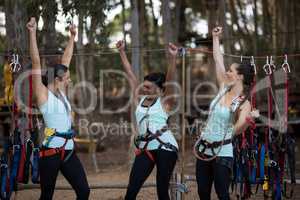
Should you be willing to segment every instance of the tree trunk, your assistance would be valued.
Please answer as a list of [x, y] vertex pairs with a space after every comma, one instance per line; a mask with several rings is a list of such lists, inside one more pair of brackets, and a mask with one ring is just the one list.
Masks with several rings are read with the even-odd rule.
[[[138, 4], [138, 0], [131, 0], [131, 22], [132, 26], [131, 31], [131, 43], [133, 48], [132, 49], [131, 61], [134, 72], [137, 77], [138, 80], [140, 80], [141, 70], [141, 61], [140, 44], [140, 40], [139, 15]], [[136, 135], [135, 128], [132, 129], [134, 129], [130, 139], [129, 149], [128, 153], [129, 163], [133, 163], [134, 147], [134, 136]], [[133, 122], [135, 118], [134, 115], [134, 110], [132, 110], [136, 107], [132, 104], [130, 108], [130, 120]]]
[[140, 54], [141, 56], [140, 49], [140, 36], [139, 19], [138, 0], [131, 0], [131, 9], [132, 13], [131, 16], [131, 21], [132, 25], [131, 32], [132, 50], [132, 66], [136, 75], [137, 75], [139, 80], [140, 76], [141, 70], [140, 72], [141, 63]]
[[[85, 70], [85, 57], [83, 56], [77, 56], [76, 59], [76, 77], [78, 82], [85, 81], [86, 81], [86, 71], [88, 70]], [[83, 38], [84, 23], [83, 14], [81, 13], [79, 13], [78, 18], [79, 18], [78, 29], [78, 40], [76, 43], [76, 48], [78, 52], [83, 53], [84, 53]], [[79, 94], [76, 99], [78, 100], [78, 106], [82, 109], [86, 106], [84, 102], [87, 98], [87, 96], [86, 91], [82, 86], [79, 91]]]
[[[93, 54], [92, 53], [95, 49], [95, 35], [97, 27], [97, 21], [98, 19], [96, 17], [92, 16], [91, 19], [91, 25], [89, 29], [88, 31], [87, 29], [88, 36], [89, 45], [88, 43], [89, 50], [89, 53]], [[94, 57], [93, 55], [89, 55], [88, 57], [87, 64], [88, 69], [86, 73], [86, 78], [88, 82], [94, 83], [95, 75]]]
[[42, 42], [44, 49], [43, 53], [49, 53], [51, 54], [56, 53], [57, 45], [57, 40], [55, 26], [56, 19], [57, 13], [57, 3], [54, 1], [45, 1], [44, 5], [43, 6], [42, 18], [44, 23], [43, 24], [43, 30], [42, 28], [43, 36], [43, 42]]
[[[265, 37], [267, 41], [265, 43], [263, 46], [270, 46], [269, 41], [272, 41], [272, 34], [271, 36], [272, 30], [272, 20], [269, 9], [270, 5], [270, 2], [267, 0], [262, 0], [263, 19], [263, 34], [267, 37]], [[270, 53], [265, 51], [261, 53]], [[270, 48], [272, 48], [271, 46]]]
[[259, 43], [258, 32], [258, 22], [257, 7], [257, 0], [254, 0], [253, 13], [254, 17], [253, 15], [254, 21], [254, 36], [255, 36], [253, 40], [254, 46], [253, 54], [256, 55], [258, 54], [258, 47]]
[[[209, 4], [207, 1], [206, 9], [207, 7], [207, 13], [208, 31], [208, 38], [212, 38], [211, 31], [212, 33], [213, 27], [214, 29], [216, 25], [220, 23], [219, 22], [218, 15], [216, 15], [216, 11], [218, 8], [218, 7], [215, 0], [205, 0], [211, 2]], [[211, 66], [208, 69], [208, 74], [212, 74], [214, 75], [216, 74], [215, 70], [213, 57], [209, 55], [207, 55], [208, 57], [208, 61], [207, 59], [208, 66]], [[211, 81], [216, 81], [216, 76], [212, 76], [214, 77], [211, 77]]]
[[[220, 22], [219, 22], [223, 28], [223, 38], [225, 38], [228, 40], [225, 40], [223, 41], [224, 49], [225, 53], [229, 54], [233, 53], [231, 51], [232, 41], [231, 41], [226, 38], [229, 38], [230, 36], [229, 30], [230, 32], [230, 30], [227, 24], [226, 20], [226, 16], [227, 8], [226, 1], [224, 0], [220, 0], [219, 7], [219, 14], [220, 12], [222, 17], [223, 16]], [[229, 57], [225, 59], [226, 66], [228, 66], [233, 62], [231, 58], [232, 57]]]
[[122, 8], [122, 25], [123, 39], [125, 43], [126, 46], [126, 37], [127, 33], [125, 29], [126, 18], [125, 17], [125, 4], [124, 0], [122, 0], [120, 1]]
[[[174, 42], [178, 40], [174, 38], [175, 34], [177, 37], [176, 28], [176, 26], [174, 30], [172, 22], [172, 17], [170, 5], [170, 0], [164, 0], [163, 2], [162, 0], [162, 5], [161, 9], [162, 11], [163, 31], [163, 39], [165, 48], [167, 48], [169, 42], [175, 43]], [[177, 114], [171, 119], [170, 124], [180, 124], [180, 115]], [[183, 167], [185, 163], [183, 153], [180, 155], [181, 159], [181, 169], [180, 171], [183, 178]], [[173, 186], [171, 189], [171, 198], [172, 200], [176, 199], [176, 190]], [[176, 73], [174, 79], [175, 79], [178, 84], [179, 82], [179, 78], [178, 73]], [[181, 105], [181, 114], [185, 113], [184, 107], [185, 109], [185, 105]], [[175, 177], [176, 173], [175, 169], [171, 181], [176, 181]], [[169, 61], [167, 53], [168, 54], [166, 51], [166, 60]], [[177, 24], [177, 29], [179, 26], [179, 21]], [[185, 74], [185, 70], [180, 72]], [[177, 95], [180, 91], [176, 91]], [[184, 141], [180, 137], [181, 142]], [[167, 66], [169, 66], [169, 64], [167, 61]], [[185, 148], [181, 146], [181, 147], [184, 152], [183, 148]], [[182, 192], [181, 194], [177, 194], [179, 195], [182, 196]], [[182, 126], [184, 122], [181, 122]], [[185, 96], [185, 94], [182, 95]], [[182, 198], [184, 198], [183, 195]]]
[[[42, 15], [43, 23], [42, 36], [43, 36], [42, 40], [42, 44], [41, 53], [44, 54], [56, 54], [58, 49], [57, 45], [57, 41], [55, 25], [57, 13], [57, 3], [54, 1], [45, 1], [43, 5], [43, 10]], [[52, 65], [58, 63], [60, 63], [61, 56], [57, 56], [59, 57], [51, 58], [52, 59], [46, 61], [44, 57], [41, 58], [42, 64], [42, 66], [47, 66]]]
[[211, 37], [211, 32], [216, 25], [219, 25], [219, 17], [216, 13], [217, 8], [218, 10], [218, 5], [216, 1], [217, 0], [206, 0], [207, 13], [208, 29], [208, 33]]
[[172, 23], [172, 19], [170, 5], [170, 0], [166, 0], [162, 1], [162, 13], [163, 29], [163, 33], [164, 45], [167, 46], [169, 42], [174, 42], [173, 28]]
[[[139, 24], [139, 37], [141, 49], [145, 49], [143, 48], [146, 47], [148, 43], [148, 35], [147, 20], [146, 13], [145, 0], [139, 0], [138, 2], [138, 6]], [[144, 64], [146, 60], [146, 64], [148, 68], [149, 66], [149, 59], [144, 60], [144, 52], [142, 51], [140, 51], [140, 70], [141, 68], [139, 76], [140, 75], [142, 78], [144, 75]]]
[[277, 49], [278, 48], [277, 41], [277, 31], [276, 27], [277, 21], [277, 15], [276, 10], [277, 12], [276, 6], [277, 8], [276, 1], [277, 0], [273, 0], [273, 3], [272, 1], [270, 6], [271, 8], [271, 13], [273, 13], [271, 19], [272, 19], [271, 23], [272, 25], [271, 24], [272, 30], [271, 28], [272, 32], [271, 30], [272, 38], [272, 48], [271, 53], [274, 55], [276, 55]]
[[153, 25], [153, 33], [151, 34], [154, 34], [154, 42], [155, 44], [159, 44], [159, 32], [158, 23], [158, 19], [155, 17], [153, 4], [153, 0], [148, 1], [150, 2], [151, 11], [152, 15], [153, 23], [152, 21]]
[[23, 6], [27, 4], [26, 3], [25, 0], [5, 0], [5, 4], [4, 8], [5, 12], [5, 20], [7, 43], [7, 48], [10, 49], [16, 50], [18, 53], [23, 54], [28, 50], [28, 41], [26, 25], [28, 17], [27, 16], [26, 7]]

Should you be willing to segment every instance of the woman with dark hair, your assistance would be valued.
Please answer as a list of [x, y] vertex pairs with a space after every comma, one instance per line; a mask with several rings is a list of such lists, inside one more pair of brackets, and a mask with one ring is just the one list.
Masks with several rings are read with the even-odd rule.
[[210, 109], [207, 123], [201, 133], [200, 137], [196, 143], [194, 151], [197, 158], [196, 169], [196, 175], [198, 187], [198, 193], [201, 200], [210, 200], [211, 190], [212, 184], [214, 183], [215, 190], [219, 199], [224, 200], [230, 199], [229, 190], [231, 175], [231, 170], [233, 163], [233, 152], [232, 137], [241, 133], [248, 127], [247, 118], [251, 116], [251, 105], [248, 99], [254, 76], [254, 68], [249, 64], [241, 64], [233, 63], [230, 67], [228, 71], [225, 71], [223, 56], [220, 49], [220, 38], [222, 31], [222, 27], [217, 27], [212, 31], [213, 39], [213, 56], [215, 61], [217, 81], [219, 86], [219, 92], [210, 105]]
[[71, 35], [69, 41], [62, 57], [61, 64], [57, 64], [49, 68], [47, 72], [47, 82], [42, 83], [41, 70], [41, 66], [36, 37], [36, 32], [37, 26], [35, 18], [31, 18], [27, 25], [29, 31], [30, 53], [32, 64], [32, 70], [33, 94], [44, 120], [46, 125], [45, 132], [45, 137], [40, 153], [39, 168], [40, 170], [41, 200], [48, 200], [52, 199], [55, 187], [56, 179], [60, 170], [62, 174], [67, 180], [75, 191], [78, 200], [87, 200], [90, 192], [85, 172], [81, 163], [74, 151], [74, 140], [73, 142], [74, 133], [71, 129], [71, 106], [65, 95], [66, 88], [70, 80], [70, 73], [68, 68], [73, 54], [74, 39], [76, 35], [76, 29], [74, 25], [70, 26], [70, 31]]
[[170, 65], [166, 76], [162, 73], [152, 73], [145, 76], [142, 85], [142, 98], [138, 101], [138, 88], [139, 84], [125, 53], [123, 41], [119, 41], [116, 46], [119, 50], [124, 69], [126, 71], [133, 96], [135, 104], [139, 102], [136, 107], [135, 112], [138, 135], [135, 139], [135, 144], [137, 148], [136, 155], [131, 171], [127, 190], [125, 200], [135, 200], [137, 195], [143, 184], [151, 173], [156, 164], [157, 172], [156, 178], [158, 198], [160, 200], [170, 200], [168, 192], [170, 179], [176, 163], [178, 147], [177, 143], [172, 133], [168, 127], [167, 121], [168, 123], [169, 114], [173, 108], [175, 103], [174, 95], [174, 88], [170, 82], [173, 81], [176, 69], [176, 56], [178, 52], [178, 48], [174, 44], [169, 44], [168, 49], [170, 60]]

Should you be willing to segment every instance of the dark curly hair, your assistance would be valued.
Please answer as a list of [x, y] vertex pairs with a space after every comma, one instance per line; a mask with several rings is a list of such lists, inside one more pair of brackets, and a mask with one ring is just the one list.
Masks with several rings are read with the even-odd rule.
[[164, 85], [166, 78], [164, 73], [159, 73], [159, 72], [157, 73], [151, 73], [144, 77], [144, 81], [148, 81], [152, 82], [157, 85], [160, 89], [164, 90]]
[[52, 83], [57, 77], [61, 79], [68, 70], [68, 67], [62, 64], [55, 64], [55, 65], [48, 67], [47, 70], [46, 74], [42, 76], [42, 81], [45, 86], [48, 86], [48, 84]]

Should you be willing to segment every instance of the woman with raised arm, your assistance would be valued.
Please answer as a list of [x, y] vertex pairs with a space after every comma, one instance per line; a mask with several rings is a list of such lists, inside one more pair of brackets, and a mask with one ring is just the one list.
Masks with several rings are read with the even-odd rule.
[[137, 89], [139, 84], [131, 65], [128, 60], [124, 48], [124, 41], [119, 41], [116, 46], [119, 50], [124, 69], [127, 75], [134, 99], [134, 102], [139, 102], [136, 106], [135, 112], [138, 135], [135, 139], [135, 144], [137, 148], [136, 155], [131, 171], [127, 190], [125, 200], [135, 200], [137, 195], [143, 184], [151, 173], [156, 164], [157, 170], [157, 174], [156, 178], [158, 198], [160, 200], [166, 200], [170, 199], [168, 194], [169, 182], [177, 160], [178, 145], [171, 131], [168, 126], [168, 122], [169, 114], [174, 107], [175, 102], [174, 95], [174, 88], [170, 82], [174, 81], [174, 76], [176, 72], [176, 56], [178, 52], [178, 48], [174, 44], [169, 44], [168, 49], [170, 60], [170, 65], [166, 76], [162, 73], [152, 73], [145, 76], [142, 85], [142, 98], [138, 101], [138, 93]]
[[234, 63], [230, 66], [228, 71], [225, 71], [223, 56], [220, 49], [220, 38], [222, 31], [222, 27], [217, 27], [212, 31], [213, 39], [213, 56], [215, 61], [217, 81], [219, 86], [219, 93], [213, 100], [210, 105], [210, 110], [206, 126], [204, 128], [201, 133], [200, 137], [196, 143], [194, 151], [197, 158], [196, 169], [196, 175], [198, 187], [198, 193], [201, 200], [210, 200], [211, 190], [212, 184], [214, 183], [215, 190], [219, 199], [224, 200], [230, 199], [229, 192], [229, 188], [231, 176], [231, 170], [233, 163], [233, 152], [232, 137], [241, 133], [248, 127], [248, 117], [250, 117], [251, 107], [250, 103], [248, 100], [249, 95], [254, 76], [254, 70], [251, 65], [242, 63], [240, 64]]
[[70, 73], [68, 68], [73, 54], [74, 39], [76, 35], [76, 29], [74, 25], [70, 26], [70, 38], [62, 58], [61, 64], [57, 64], [47, 69], [47, 83], [42, 83], [41, 68], [41, 64], [37, 45], [36, 32], [37, 26], [35, 18], [31, 18], [27, 25], [29, 31], [30, 53], [32, 64], [33, 76], [32, 74], [33, 88], [33, 94], [46, 125], [45, 132], [45, 138], [40, 153], [39, 169], [40, 169], [41, 200], [50, 200], [52, 199], [55, 188], [56, 179], [60, 170], [62, 174], [67, 180], [75, 191], [78, 200], [87, 200], [89, 196], [90, 191], [85, 172], [81, 163], [74, 151], [74, 140], [73, 142], [74, 133], [71, 129], [71, 106], [65, 94], [66, 88], [70, 80]]

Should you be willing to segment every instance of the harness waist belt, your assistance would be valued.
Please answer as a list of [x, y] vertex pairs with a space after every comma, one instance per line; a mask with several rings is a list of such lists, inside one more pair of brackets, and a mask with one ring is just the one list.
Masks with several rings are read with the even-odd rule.
[[[144, 151], [148, 156], [151, 160], [155, 162], [155, 161], [152, 155], [147, 149], [148, 144], [153, 140], [157, 140], [160, 144], [158, 148], [158, 149], [162, 149], [160, 148], [164, 147], [173, 151], [177, 153], [178, 151], [177, 147], [172, 144], [171, 143], [162, 141], [159, 137], [169, 129], [167, 126], [166, 126], [159, 130], [158, 130], [154, 133], [153, 133], [148, 129], [146, 135], [138, 136], [136, 137], [134, 142], [136, 147], [139, 150], [135, 153], [138, 155]], [[145, 144], [143, 148], [140, 148], [139, 144], [141, 143], [139, 142], [145, 142]]]
[[221, 146], [222, 144], [223, 146], [231, 143], [232, 143], [232, 139], [227, 139], [225, 140], [223, 141], [225, 142], [221, 141], [217, 141], [210, 143], [205, 140], [202, 140], [200, 141], [201, 145], [205, 146], [207, 148], [217, 148]]
[[[71, 130], [65, 133], [55, 132], [53, 132], [53, 129], [49, 129], [48, 127], [45, 132], [47, 143], [46, 141], [45, 149], [41, 149], [39, 153], [40, 157], [45, 157], [52, 156], [57, 154], [61, 154], [61, 160], [67, 161], [69, 157], [70, 157], [74, 150], [75, 149], [72, 149], [70, 154], [65, 158], [64, 159], [65, 151], [65, 147], [68, 141], [74, 139], [75, 135], [73, 131], [74, 130]], [[64, 144], [60, 147], [56, 148], [47, 148], [47, 147], [51, 140], [54, 136], [64, 138], [65, 140]]]
[[70, 134], [60, 133], [55, 133], [53, 136], [64, 138], [64, 139], [69, 140], [74, 138], [74, 134]]

